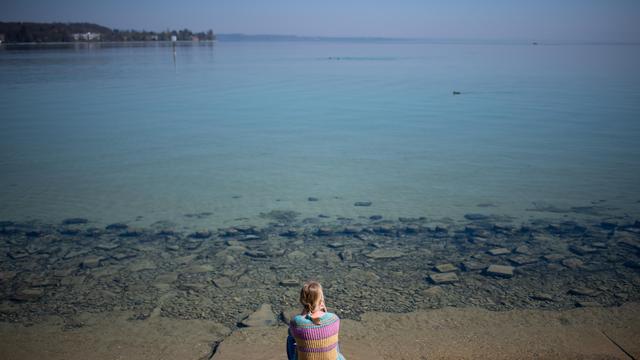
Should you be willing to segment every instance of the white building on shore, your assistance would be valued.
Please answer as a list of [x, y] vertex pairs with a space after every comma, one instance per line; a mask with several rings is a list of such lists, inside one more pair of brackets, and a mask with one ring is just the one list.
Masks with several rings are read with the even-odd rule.
[[73, 36], [74, 41], [82, 41], [80, 40], [87, 41], [100, 41], [101, 39], [101, 35], [102, 34], [98, 33], [86, 32], [88, 33], [74, 33]]

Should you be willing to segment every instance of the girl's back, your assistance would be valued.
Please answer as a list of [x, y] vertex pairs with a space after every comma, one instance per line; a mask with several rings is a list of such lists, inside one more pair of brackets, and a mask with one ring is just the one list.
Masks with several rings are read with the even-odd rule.
[[[295, 350], [288, 348], [288, 352], [297, 354], [296, 360], [344, 360], [343, 356], [339, 353], [338, 339], [340, 320], [338, 316], [332, 313], [327, 312], [319, 318], [314, 321], [309, 316], [297, 315], [291, 321], [289, 330], [289, 334], [295, 342]], [[290, 345], [293, 341], [288, 342]]]

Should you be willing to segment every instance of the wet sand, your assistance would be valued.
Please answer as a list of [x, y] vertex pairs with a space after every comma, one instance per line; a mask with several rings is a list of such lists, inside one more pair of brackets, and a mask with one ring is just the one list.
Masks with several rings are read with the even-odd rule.
[[[478, 308], [446, 308], [402, 314], [376, 313], [364, 313], [361, 321], [343, 320], [341, 334], [341, 348], [348, 359], [580, 359], [621, 359], [640, 358], [640, 303], [628, 303], [620, 307], [579, 308], [562, 311], [532, 310], [490, 311]], [[287, 326], [241, 328], [226, 337], [228, 329], [211, 321], [195, 320], [173, 320], [156, 316], [143, 320], [129, 320], [126, 312], [94, 315], [86, 314], [79, 317], [81, 327], [64, 330], [64, 324], [54, 317], [32, 326], [4, 323], [0, 323], [0, 358], [8, 360], [19, 359], [168, 359], [205, 359], [209, 357], [212, 344], [224, 339], [213, 356], [214, 360], [257, 359], [282, 359], [286, 357], [284, 346]]]

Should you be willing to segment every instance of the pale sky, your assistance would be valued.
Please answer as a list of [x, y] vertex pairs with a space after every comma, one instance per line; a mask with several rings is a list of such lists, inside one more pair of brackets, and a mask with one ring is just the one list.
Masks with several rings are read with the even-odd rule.
[[1, 0], [0, 5], [0, 21], [60, 21], [65, 22], [88, 21], [119, 29], [132, 28], [158, 31], [168, 28], [187, 28], [197, 31], [212, 29], [217, 33], [280, 34], [315, 36], [370, 36], [424, 38], [505, 39], [563, 41], [609, 41], [640, 42], [640, 0], [395, 0], [326, 0], [313, 2], [301, 0], [110, 0], [103, 1], [76, 0]]

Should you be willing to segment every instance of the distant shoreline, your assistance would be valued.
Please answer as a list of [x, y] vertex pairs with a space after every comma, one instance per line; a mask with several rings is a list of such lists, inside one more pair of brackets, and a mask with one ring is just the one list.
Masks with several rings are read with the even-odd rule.
[[212, 30], [205, 32], [193, 32], [188, 29], [163, 31], [129, 30], [112, 29], [108, 27], [91, 23], [48, 23], [26, 22], [0, 22], [0, 45], [10, 44], [14, 45], [33, 44], [104, 43], [152, 43], [170, 42], [174, 39], [180, 42], [224, 41], [271, 42], [364, 42], [397, 43], [481, 45], [525, 45], [530, 46], [545, 45], [550, 46], [585, 45], [635, 46], [640, 45], [640, 41], [633, 42], [615, 41], [573, 41], [563, 40], [549, 41], [534, 39], [485, 39], [463, 38], [412, 38], [373, 36], [320, 36], [277, 34], [258, 34], [228, 33], [214, 34]]

